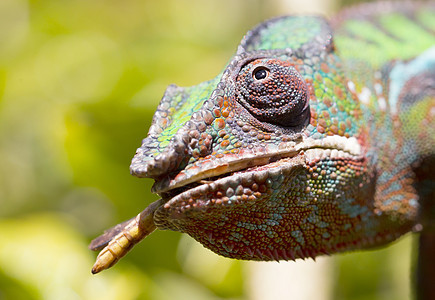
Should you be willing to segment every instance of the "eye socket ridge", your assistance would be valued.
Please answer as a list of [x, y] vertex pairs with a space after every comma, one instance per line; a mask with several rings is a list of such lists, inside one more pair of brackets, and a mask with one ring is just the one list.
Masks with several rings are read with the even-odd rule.
[[259, 80], [263, 80], [269, 77], [270, 71], [267, 67], [263, 66], [258, 66], [252, 71], [252, 75], [253, 79], [259, 81]]

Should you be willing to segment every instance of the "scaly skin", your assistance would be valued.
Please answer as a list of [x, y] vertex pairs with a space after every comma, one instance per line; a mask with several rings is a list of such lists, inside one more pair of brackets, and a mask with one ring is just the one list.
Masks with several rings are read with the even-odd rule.
[[249, 260], [288, 260], [384, 245], [412, 229], [421, 230], [434, 216], [429, 214], [423, 218], [419, 210], [423, 191], [433, 193], [433, 184], [421, 183], [432, 178], [416, 176], [422, 165], [433, 164], [435, 145], [435, 36], [435, 9], [429, 6], [380, 4], [364, 6], [345, 11], [330, 23], [320, 17], [294, 16], [273, 19], [261, 24], [246, 34], [235, 55], [222, 73], [214, 79], [189, 88], [169, 86], [156, 112], [149, 133], [133, 159], [130, 170], [134, 176], [155, 178], [153, 190], [163, 198], [129, 225], [118, 226], [90, 244], [93, 250], [106, 246], [95, 272], [111, 266], [131, 248], [125, 233], [146, 218], [144, 230], [149, 234], [154, 227], [185, 232], [216, 253], [227, 257]]

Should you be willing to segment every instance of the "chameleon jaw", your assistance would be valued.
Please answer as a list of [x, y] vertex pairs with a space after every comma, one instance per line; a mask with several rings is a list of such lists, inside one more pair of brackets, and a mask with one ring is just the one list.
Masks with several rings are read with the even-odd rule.
[[[244, 182], [259, 181], [256, 183], [264, 183], [266, 174], [258, 174], [267, 170], [270, 175], [282, 175], [286, 176], [292, 172], [296, 168], [300, 166], [305, 166], [312, 161], [316, 161], [324, 159], [353, 159], [358, 160], [360, 156], [350, 152], [341, 150], [325, 148], [309, 148], [311, 149], [301, 150], [295, 154], [287, 157], [285, 156], [270, 162], [270, 156], [263, 158], [269, 163], [260, 164], [256, 164], [255, 167], [240, 168], [236, 171], [224, 172], [220, 173], [216, 172], [211, 176], [213, 180], [207, 180], [201, 179], [193, 183], [190, 183], [177, 189], [171, 190], [167, 193], [163, 193], [163, 200], [166, 202], [161, 206], [168, 209], [172, 203], [185, 201], [194, 197], [216, 191], [224, 186], [230, 186], [229, 182], [236, 182], [236, 178], [241, 177]], [[203, 178], [207, 176], [200, 176]]]
[[[307, 179], [308, 170], [314, 166], [320, 161], [351, 161], [359, 162], [361, 158], [343, 150], [315, 148], [304, 151], [300, 151], [297, 155], [280, 159], [268, 164], [238, 171], [215, 178], [208, 182], [204, 181], [198, 186], [186, 186], [184, 191], [178, 190], [178, 194], [168, 197], [166, 202], [154, 213], [154, 223], [158, 229], [167, 229], [186, 233], [214, 252], [227, 257], [246, 260], [293, 260], [297, 258], [316, 257], [317, 255], [343, 251], [353, 245], [353, 241], [326, 243], [315, 249], [311, 244], [295, 246], [291, 236], [283, 238], [293, 232], [307, 230], [301, 220], [320, 217], [313, 210], [314, 216], [303, 215], [312, 210], [314, 204], [338, 206], [340, 195], [317, 199], [317, 193], [306, 188], [310, 186], [304, 183]], [[274, 226], [279, 231], [273, 232], [278, 234], [277, 239], [267, 235], [267, 230], [256, 226]], [[283, 185], [287, 187], [283, 194], [278, 193]], [[261, 240], [263, 244], [255, 244], [256, 240]], [[288, 206], [285, 212], [278, 209]], [[283, 201], [283, 197], [288, 198], [288, 203]], [[287, 242], [280, 241], [280, 237]], [[237, 239], [243, 235], [243, 239]], [[292, 193], [297, 190], [297, 194]]]
[[305, 138], [300, 143], [292, 142], [281, 143], [279, 146], [267, 145], [251, 149], [243, 150], [236, 154], [230, 153], [219, 158], [205, 159], [196, 163], [181, 171], [174, 177], [164, 177], [156, 181], [152, 189], [153, 193], [166, 193], [172, 190], [185, 187], [190, 184], [199, 182], [208, 178], [219, 177], [223, 175], [247, 169], [254, 166], [260, 166], [269, 164], [280, 159], [294, 157], [304, 151], [312, 151], [319, 148], [319, 150], [313, 153], [317, 155], [336, 156], [357, 157], [361, 155], [362, 151], [357, 139], [353, 137], [336, 136], [328, 136], [322, 139]]

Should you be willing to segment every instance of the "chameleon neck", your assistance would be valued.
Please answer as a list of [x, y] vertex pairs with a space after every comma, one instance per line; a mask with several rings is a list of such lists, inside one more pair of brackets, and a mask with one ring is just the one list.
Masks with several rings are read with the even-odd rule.
[[[367, 156], [376, 168], [374, 173], [376, 177], [375, 207], [391, 213], [408, 210], [411, 218], [417, 217], [418, 206], [433, 202], [433, 199], [422, 194], [428, 193], [435, 182], [426, 176], [424, 182], [418, 179], [418, 172], [422, 173], [421, 166], [431, 166], [435, 150], [435, 129], [433, 125], [435, 113], [435, 50], [435, 40], [432, 29], [435, 25], [432, 11], [425, 4], [408, 2], [399, 4], [391, 3], [368, 4], [345, 10], [333, 23], [335, 34], [334, 39], [337, 50], [345, 65], [349, 88], [359, 100], [361, 113], [366, 124], [360, 138], [366, 147]], [[429, 219], [435, 216], [431, 209], [425, 215], [421, 214], [418, 221], [426, 225]]]

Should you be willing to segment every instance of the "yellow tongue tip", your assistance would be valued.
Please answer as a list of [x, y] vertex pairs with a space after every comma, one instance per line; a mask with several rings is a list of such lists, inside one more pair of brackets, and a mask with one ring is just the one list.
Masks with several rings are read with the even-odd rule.
[[118, 225], [114, 227], [103, 235], [102, 240], [97, 238], [97, 245], [95, 248], [91, 242], [91, 249], [99, 249], [99, 244], [106, 245], [97, 256], [96, 261], [91, 271], [94, 275], [116, 264], [118, 260], [128, 253], [132, 247], [156, 229], [153, 219], [153, 216], [156, 209], [162, 205], [164, 201], [161, 199], [152, 203], [143, 211], [134, 218]]

